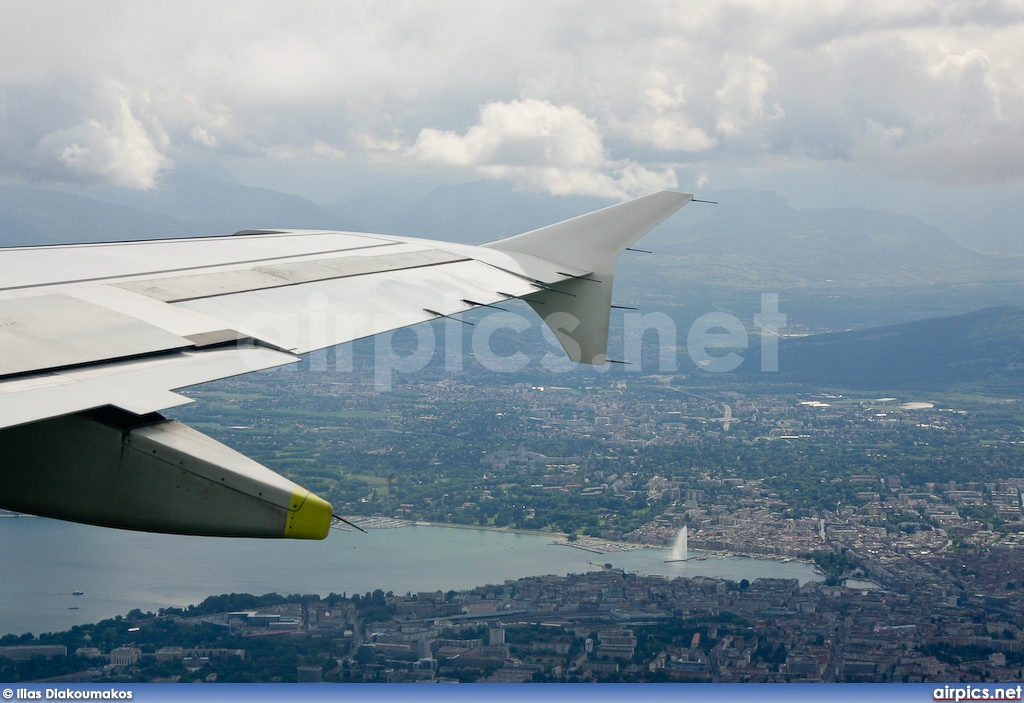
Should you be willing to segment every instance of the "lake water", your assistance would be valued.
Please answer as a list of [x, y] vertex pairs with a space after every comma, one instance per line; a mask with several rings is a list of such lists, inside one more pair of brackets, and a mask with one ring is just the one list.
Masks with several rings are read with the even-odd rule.
[[219, 593], [364, 593], [378, 588], [397, 593], [461, 589], [533, 575], [579, 573], [595, 568], [589, 562], [606, 563], [630, 571], [685, 576], [703, 575], [737, 580], [763, 577], [796, 578], [802, 583], [820, 578], [808, 564], [736, 557], [665, 564], [669, 549], [648, 549], [599, 555], [573, 548], [551, 545], [551, 537], [429, 526], [371, 530], [368, 534], [334, 531], [325, 541], [259, 540], [168, 536], [100, 528], [38, 518], [0, 518], [0, 634], [59, 631], [139, 609], [156, 612], [161, 607], [189, 605]]

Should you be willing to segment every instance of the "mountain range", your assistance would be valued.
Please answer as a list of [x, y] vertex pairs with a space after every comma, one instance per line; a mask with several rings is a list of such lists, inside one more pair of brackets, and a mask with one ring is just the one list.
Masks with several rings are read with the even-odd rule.
[[[242, 185], [230, 177], [184, 167], [165, 174], [158, 187], [143, 191], [108, 188], [72, 191], [17, 185], [0, 185], [0, 245], [10, 245], [223, 234], [243, 229], [283, 227], [370, 231], [457, 241], [476, 244], [534, 229], [611, 203], [594, 198], [550, 196], [516, 191], [509, 183], [482, 181], [441, 187], [411, 202], [398, 191], [369, 195], [323, 207], [295, 195]], [[729, 191], [716, 194], [719, 205], [694, 203], [649, 236], [643, 245], [659, 254], [653, 259], [625, 258], [624, 272], [637, 262], [643, 279], [684, 280], [694, 284], [756, 289], [926, 285], [937, 283], [1024, 279], [1024, 257], [985, 254], [962, 248], [943, 232], [909, 216], [858, 208], [794, 209], [772, 192]]]
[[[728, 191], [715, 194], [718, 205], [695, 202], [646, 237], [640, 245], [654, 255], [628, 253], [621, 257], [616, 283], [616, 301], [690, 318], [712, 309], [737, 310], [763, 292], [779, 292], [791, 315], [791, 322], [812, 331], [859, 328], [1019, 303], [1024, 264], [1023, 256], [985, 254], [961, 247], [944, 232], [910, 216], [859, 208], [796, 209], [775, 193], [762, 191]], [[238, 230], [276, 227], [321, 228], [389, 233], [479, 243], [527, 231], [610, 204], [596, 198], [551, 196], [517, 191], [509, 184], [492, 180], [442, 186], [422, 196], [402, 187], [321, 206], [295, 195], [242, 185], [229, 173], [182, 167], [164, 174], [157, 188], [143, 191], [96, 187], [58, 190], [15, 184], [0, 186], [0, 246], [225, 234]]]
[[209, 175], [196, 169], [183, 169], [168, 173], [157, 188], [144, 191], [108, 188], [75, 191], [47, 189], [19, 184], [0, 185], [0, 246], [12, 246], [229, 234], [237, 230], [282, 227], [320, 229], [357, 230], [357, 224], [298, 196], [252, 187]]
[[[884, 391], [919, 390], [929, 391], [960, 390], [984, 390], [1001, 393], [1019, 393], [1024, 390], [1024, 306], [1005, 306], [984, 309], [961, 315], [926, 319], [903, 324], [859, 330], [781, 339], [778, 352], [779, 370], [771, 375], [775, 381], [801, 383], [836, 388]], [[753, 346], [754, 351], [739, 369], [745, 375], [757, 374], [760, 364], [758, 345]]]

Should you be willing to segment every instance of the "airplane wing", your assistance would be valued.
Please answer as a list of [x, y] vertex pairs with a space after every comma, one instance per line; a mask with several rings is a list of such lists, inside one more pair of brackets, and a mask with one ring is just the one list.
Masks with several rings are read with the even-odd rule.
[[175, 391], [199, 383], [297, 362], [300, 354], [514, 298], [526, 300], [546, 320], [574, 362], [605, 364], [613, 274], [618, 254], [693, 198], [686, 193], [660, 192], [480, 247], [385, 235], [325, 231], [263, 230], [218, 237], [0, 249], [0, 508], [96, 525], [176, 534], [323, 539], [334, 515], [328, 502], [243, 455], [178, 422], [158, 412], [193, 401]]

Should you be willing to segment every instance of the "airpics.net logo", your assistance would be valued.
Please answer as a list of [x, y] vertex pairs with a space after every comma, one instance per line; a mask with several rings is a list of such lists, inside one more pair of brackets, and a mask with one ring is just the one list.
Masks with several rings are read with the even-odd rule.
[[[440, 326], [421, 324], [422, 317], [407, 313], [381, 314], [353, 313], [329, 314], [330, 306], [322, 294], [312, 294], [308, 307], [310, 313], [302, 315], [264, 311], [250, 316], [241, 327], [255, 338], [269, 340], [283, 349], [325, 348], [336, 339], [374, 338], [374, 383], [377, 390], [391, 390], [396, 374], [412, 374], [425, 368], [441, 354], [445, 373], [457, 373], [466, 369], [468, 355], [485, 370], [497, 373], [517, 373], [536, 363], [543, 371], [554, 373], [569, 373], [581, 365], [572, 361], [562, 344], [575, 345], [573, 334], [583, 322], [571, 313], [557, 312], [547, 316], [543, 323], [535, 317], [505, 308], [484, 315], [471, 324], [460, 316], [437, 316]], [[760, 372], [778, 372], [780, 331], [786, 326], [787, 315], [779, 311], [778, 293], [762, 293], [751, 331], [733, 314], [719, 311], [702, 314], [685, 331], [685, 353], [697, 368], [709, 373], [733, 372], [750, 357], [751, 332], [756, 332]], [[669, 374], [678, 372], [682, 334], [673, 318], [662, 312], [643, 313], [630, 310], [622, 314], [621, 341], [615, 340], [622, 357], [592, 368], [599, 374], [619, 365], [628, 373], [652, 372]], [[518, 350], [502, 354], [496, 348], [509, 350], [508, 338], [527, 334], [538, 325], [549, 350], [534, 359]], [[353, 372], [353, 356], [350, 344], [337, 348], [330, 370], [324, 354], [312, 354], [308, 367], [315, 372]], [[396, 334], [405, 327], [414, 338], [411, 344], [396, 345]], [[467, 324], [472, 328], [466, 349]], [[506, 343], [495, 342], [498, 336]], [[438, 343], [439, 332], [444, 344]]]
[[1001, 687], [977, 686], [964, 686], [954, 687], [948, 685], [941, 687], [935, 688], [933, 692], [933, 700], [950, 701], [968, 701], [1011, 700], [1020, 701], [1024, 689], [1021, 685]]

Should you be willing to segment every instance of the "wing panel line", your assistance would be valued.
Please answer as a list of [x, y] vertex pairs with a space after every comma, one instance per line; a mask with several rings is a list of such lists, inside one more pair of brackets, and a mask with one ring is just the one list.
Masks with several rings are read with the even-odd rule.
[[[132, 281], [114, 285], [120, 288], [168, 303], [178, 303], [230, 295], [368, 275], [426, 268], [468, 261], [469, 257], [464, 257], [437, 250], [428, 249], [376, 257], [342, 257], [305, 262], [307, 271], [285, 271], [282, 266], [268, 266], [255, 269], [222, 272], [150, 281]], [[218, 286], [222, 289], [184, 294], [183, 288], [190, 286], [201, 291], [204, 285], [208, 288]], [[348, 272], [340, 267], [343, 261], [350, 265]]]
[[276, 262], [313, 256], [319, 256], [327, 254], [334, 254], [386, 247], [397, 246], [398, 242], [387, 242], [385, 243], [346, 248], [328, 250], [320, 252], [309, 252], [301, 254], [269, 257], [191, 267], [184, 267], [127, 274], [75, 279], [7, 287], [0, 287], [0, 291], [24, 290], [37, 288], [56, 287], [74, 284], [108, 281], [141, 276], [147, 276], [190, 271], [197, 271], [207, 268]]

